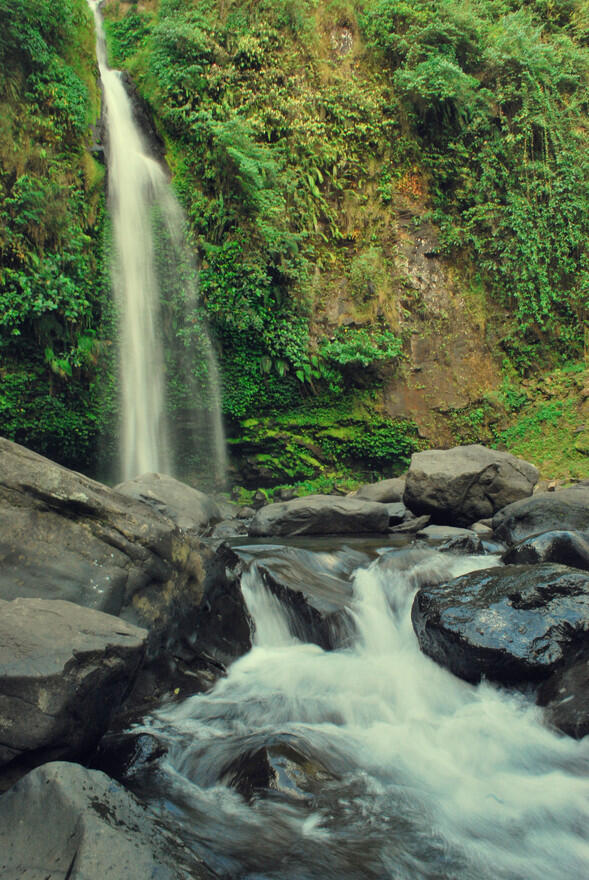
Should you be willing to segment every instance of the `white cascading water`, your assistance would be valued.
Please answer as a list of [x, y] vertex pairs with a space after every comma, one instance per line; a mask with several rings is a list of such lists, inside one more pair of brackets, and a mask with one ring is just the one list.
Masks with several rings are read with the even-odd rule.
[[[201, 454], [206, 459], [202, 470], [218, 485], [225, 483], [226, 457], [220, 402], [220, 384], [216, 362], [205, 328], [199, 325], [194, 350], [185, 352], [178, 364], [185, 380], [192, 368], [188, 359], [200, 358], [199, 372], [206, 375], [206, 416], [200, 417], [198, 425], [177, 425], [179, 435], [196, 434], [190, 441], [185, 435], [175, 438], [170, 430], [166, 413], [166, 369], [161, 315], [162, 283], [158, 263], [166, 262], [166, 271], [176, 273], [169, 286], [181, 286], [185, 312], [194, 325], [198, 302], [197, 284], [184, 238], [185, 219], [162, 167], [152, 156], [133, 117], [133, 109], [119, 72], [108, 68], [103, 27], [97, 0], [87, 0], [95, 18], [97, 55], [102, 84], [107, 137], [109, 208], [112, 218], [115, 259], [112, 272], [113, 284], [119, 314], [121, 445], [121, 477], [126, 480], [147, 472], [172, 473], [176, 468], [174, 438], [185, 448], [192, 442], [201, 446]], [[157, 221], [164, 236], [159, 242], [155, 231]], [[156, 250], [163, 246], [166, 250], [163, 260]], [[195, 399], [191, 404], [197, 410], [199, 402]]]
[[[357, 634], [353, 646], [328, 652], [291, 636], [287, 611], [267, 593], [253, 565], [243, 589], [256, 624], [256, 644], [211, 691], [163, 709], [144, 728], [167, 744], [168, 754], [161, 764], [151, 806], [163, 816], [174, 816], [188, 841], [223, 877], [274, 880], [552, 880], [589, 877], [589, 737], [577, 742], [543, 726], [540, 711], [526, 697], [484, 683], [475, 687], [462, 682], [421, 654], [409, 617], [414, 592], [424, 582], [441, 581], [494, 563], [487, 557], [452, 557], [427, 548], [389, 555], [355, 574], [352, 608]], [[307, 799], [284, 790], [247, 800], [224, 784], [223, 769], [240, 755], [279, 744], [292, 746], [309, 760], [309, 778], [320, 778], [319, 786]]]

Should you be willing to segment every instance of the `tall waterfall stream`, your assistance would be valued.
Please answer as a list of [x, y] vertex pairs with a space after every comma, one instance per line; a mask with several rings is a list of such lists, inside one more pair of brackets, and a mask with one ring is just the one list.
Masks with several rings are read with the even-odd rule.
[[[498, 563], [493, 556], [457, 557], [418, 545], [405, 548], [381, 548], [371, 557], [345, 547], [333, 551], [263, 547], [264, 563], [277, 571], [286, 560], [301, 559], [315, 582], [339, 583], [350, 592], [349, 616], [356, 631], [351, 643], [329, 652], [294, 638], [290, 611], [264, 589], [253, 554], [243, 588], [256, 628], [255, 645], [210, 692], [162, 707], [141, 729], [158, 737], [168, 753], [140, 784], [141, 794], [151, 802], [151, 808], [177, 826], [184, 838], [222, 877], [255, 880], [435, 880], [559, 880], [589, 877], [589, 738], [576, 742], [544, 727], [539, 709], [525, 696], [484, 683], [474, 687], [460, 681], [421, 653], [409, 619], [412, 600], [417, 587]], [[228, 770], [242, 756], [255, 754], [262, 748], [270, 749], [279, 781], [273, 788], [245, 797], [228, 785]]]
[[[158, 471], [172, 473], [178, 470], [178, 448], [186, 459], [194, 458], [196, 473], [212, 477], [217, 484], [224, 483], [226, 460], [220, 405], [219, 376], [213, 352], [199, 307], [196, 273], [184, 235], [185, 219], [162, 167], [150, 153], [133, 115], [133, 108], [119, 72], [108, 68], [102, 21], [96, 0], [87, 0], [95, 16], [98, 61], [102, 85], [107, 138], [109, 206], [113, 227], [113, 284], [119, 316], [121, 444], [121, 477], [126, 480], [144, 473]], [[178, 402], [177, 424], [172, 432], [167, 415], [167, 373], [172, 369], [186, 384], [186, 400]], [[167, 299], [167, 311], [176, 310], [164, 319], [161, 302]], [[163, 324], [173, 325], [164, 345]]]

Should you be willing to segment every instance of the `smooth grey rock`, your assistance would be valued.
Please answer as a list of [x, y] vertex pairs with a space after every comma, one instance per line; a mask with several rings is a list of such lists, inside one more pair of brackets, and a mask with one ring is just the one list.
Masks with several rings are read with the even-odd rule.
[[413, 517], [402, 502], [388, 502], [386, 505], [389, 516], [389, 525], [392, 526], [398, 525]]
[[60, 600], [18, 599], [11, 602], [0, 601], [0, 764], [5, 764], [27, 752], [42, 752], [57, 757], [76, 755], [94, 745], [107, 728], [112, 715], [130, 689], [144, 654], [147, 632], [110, 615]]
[[397, 477], [362, 486], [351, 497], [384, 503], [401, 502], [403, 499], [403, 495], [405, 487], [405, 477]]
[[148, 473], [116, 485], [114, 490], [145, 503], [173, 521], [181, 529], [201, 534], [213, 524], [220, 521], [222, 517], [218, 504], [208, 495], [166, 474]]
[[474, 532], [482, 537], [488, 537], [492, 535], [493, 531], [492, 524], [492, 520], [486, 519], [488, 520], [481, 520], [473, 523], [470, 527]]
[[107, 880], [107, 878], [133, 880], [212, 880], [214, 874], [169, 830], [149, 816], [140, 802], [120, 785], [100, 771], [86, 769], [76, 764], [53, 762], [33, 770], [0, 798], [0, 876], [6, 880]]
[[555, 562], [585, 570], [589, 570], [589, 541], [588, 536], [575, 531], [555, 530], [536, 535], [526, 539], [508, 550], [504, 555], [503, 560], [506, 564], [535, 564], [541, 562]]
[[482, 676], [506, 684], [543, 680], [563, 663], [572, 651], [589, 650], [589, 574], [557, 564], [546, 563], [533, 566], [515, 566], [497, 567], [471, 573], [442, 584], [419, 589], [412, 606], [412, 620], [422, 651], [466, 681], [478, 682]]
[[365, 501], [350, 497], [313, 495], [284, 502], [270, 504], [258, 510], [249, 527], [249, 536], [290, 536], [308, 534], [320, 535], [382, 533], [387, 531], [389, 523], [389, 514], [386, 505], [375, 502]]
[[555, 530], [584, 531], [589, 530], [589, 487], [581, 486], [574, 486], [554, 492], [539, 493], [530, 498], [514, 502], [501, 510], [493, 517], [493, 527], [497, 538], [509, 545], [516, 544], [533, 535]]
[[397, 525], [391, 526], [390, 533], [401, 534], [405, 533], [409, 534], [416, 533], [428, 526], [431, 520], [430, 515], [424, 515], [422, 516], [409, 518]]
[[558, 729], [570, 736], [579, 739], [589, 733], [589, 659], [582, 659], [563, 670], [557, 670], [539, 689], [537, 701], [539, 705], [544, 706], [547, 720]]
[[148, 505], [122, 494], [0, 437], [0, 598], [8, 601], [20, 597], [64, 600], [119, 616], [149, 630], [148, 657], [153, 658], [170, 651], [183, 638], [187, 619], [196, 612], [202, 599], [207, 568], [214, 555], [197, 538], [180, 530], [173, 521]]
[[435, 522], [466, 526], [477, 520], [491, 516], [506, 505], [531, 495], [538, 476], [538, 470], [532, 465], [508, 453], [492, 450], [478, 444], [458, 447], [448, 450], [431, 450], [413, 454], [407, 477], [403, 501], [415, 514], [429, 514]]

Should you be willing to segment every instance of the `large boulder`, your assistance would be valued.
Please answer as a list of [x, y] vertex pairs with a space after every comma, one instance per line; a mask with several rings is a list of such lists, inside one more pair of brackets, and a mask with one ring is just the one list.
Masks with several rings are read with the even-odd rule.
[[589, 571], [589, 535], [567, 530], [554, 530], [530, 537], [509, 549], [503, 556], [503, 561], [507, 564], [535, 564], [541, 562], [555, 562]]
[[540, 681], [557, 669], [574, 652], [589, 651], [589, 574], [555, 564], [546, 563], [533, 566], [508, 566], [482, 570], [459, 577], [448, 583], [424, 587], [416, 594], [412, 609], [413, 625], [423, 652], [458, 676], [470, 682], [478, 682], [483, 676], [504, 684]]
[[5, 880], [102, 880], [106, 878], [124, 878], [128, 880], [212, 880], [214, 875], [172, 832], [150, 817], [137, 799], [102, 772], [88, 770], [76, 764], [53, 762], [33, 770], [0, 798], [0, 876]]
[[0, 766], [31, 751], [44, 758], [77, 755], [94, 745], [107, 728], [112, 715], [130, 689], [143, 656], [147, 635], [145, 631], [109, 615], [60, 600], [17, 599], [11, 602], [0, 601]]
[[149, 473], [116, 485], [115, 490], [131, 498], [144, 502], [171, 520], [183, 530], [201, 534], [214, 524], [221, 521], [222, 515], [218, 504], [208, 495], [165, 474]]
[[270, 504], [260, 509], [250, 523], [249, 536], [291, 536], [311, 534], [320, 535], [383, 533], [387, 531], [389, 526], [389, 514], [387, 506], [378, 502], [364, 501], [356, 498], [327, 495], [312, 495], [285, 502]]
[[584, 531], [589, 530], [589, 487], [580, 485], [553, 492], [544, 492], [508, 505], [497, 513], [493, 519], [493, 526], [497, 539], [511, 545], [518, 543], [531, 536], [553, 530], [573, 530]]
[[435, 522], [467, 526], [478, 520], [491, 516], [506, 505], [531, 495], [538, 478], [538, 470], [532, 465], [508, 453], [491, 450], [481, 445], [460, 446], [449, 450], [431, 450], [413, 454], [407, 476], [403, 501], [415, 514], [429, 514]]
[[165, 654], [187, 638], [190, 621], [201, 607], [208, 571], [214, 564], [214, 554], [197, 538], [181, 529], [169, 518], [147, 504], [122, 494], [82, 475], [71, 471], [0, 437], [0, 598], [7, 601], [20, 597], [64, 600], [122, 617], [129, 622], [149, 629], [147, 652], [149, 660]]

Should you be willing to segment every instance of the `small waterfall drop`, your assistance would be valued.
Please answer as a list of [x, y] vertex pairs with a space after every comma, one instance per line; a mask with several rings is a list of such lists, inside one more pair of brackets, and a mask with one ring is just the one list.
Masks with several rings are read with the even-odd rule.
[[[134, 119], [133, 108], [119, 72], [108, 68], [105, 37], [97, 0], [87, 0], [95, 18], [97, 55], [102, 85], [107, 138], [109, 208], [112, 218], [114, 259], [111, 273], [119, 320], [120, 374], [121, 478], [125, 480], [147, 472], [166, 472], [220, 486], [225, 482], [227, 462], [221, 413], [219, 374], [198, 296], [197, 272], [185, 242], [185, 219], [162, 167], [151, 154]], [[169, 376], [181, 378], [183, 388], [175, 387], [170, 395], [167, 380]], [[173, 431], [166, 410], [173, 407]]]

